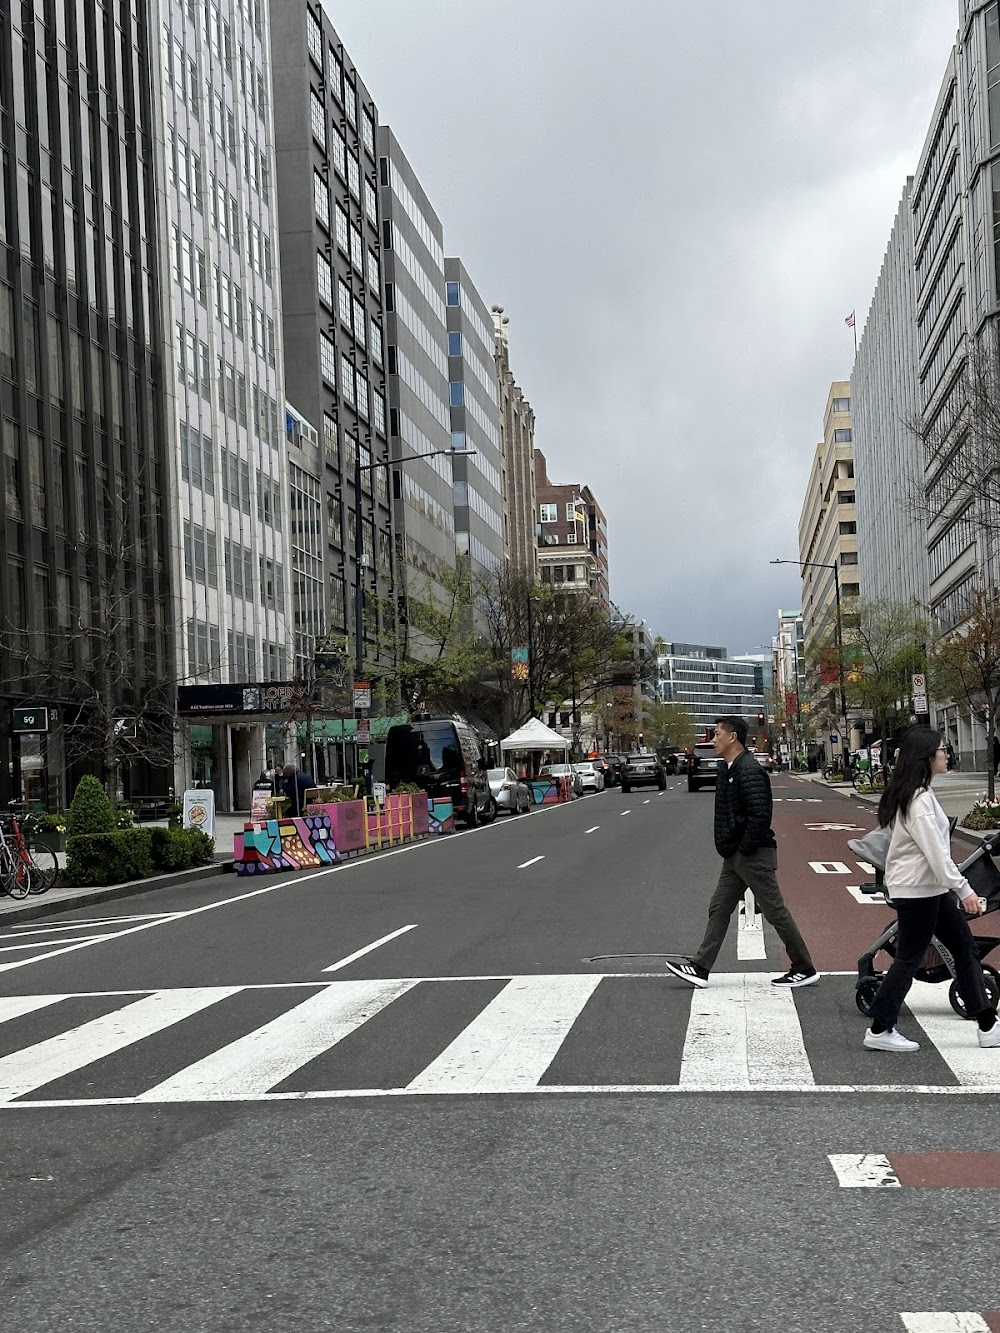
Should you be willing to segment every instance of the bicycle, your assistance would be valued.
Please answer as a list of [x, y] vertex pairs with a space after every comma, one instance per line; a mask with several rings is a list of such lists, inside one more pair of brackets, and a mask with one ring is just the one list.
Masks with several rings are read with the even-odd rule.
[[852, 780], [855, 790], [862, 794], [873, 792], [881, 792], [885, 786], [885, 774], [880, 765], [873, 765], [869, 768], [859, 769], [854, 772]]
[[3, 891], [15, 898], [22, 898], [29, 894], [43, 894], [55, 884], [59, 871], [58, 859], [52, 850], [30, 847], [31, 817], [20, 821], [13, 809], [9, 815], [0, 816], [0, 881]]

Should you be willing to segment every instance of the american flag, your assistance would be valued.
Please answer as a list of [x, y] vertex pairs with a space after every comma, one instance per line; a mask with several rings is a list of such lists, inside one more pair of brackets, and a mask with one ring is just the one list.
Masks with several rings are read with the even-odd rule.
[[853, 310], [845, 319], [845, 323], [848, 327], [855, 328], [855, 313]]

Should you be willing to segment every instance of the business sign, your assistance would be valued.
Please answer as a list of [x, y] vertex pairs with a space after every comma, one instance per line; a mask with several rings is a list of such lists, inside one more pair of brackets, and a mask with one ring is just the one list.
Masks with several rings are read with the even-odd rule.
[[12, 733], [17, 734], [47, 733], [49, 729], [49, 711], [47, 707], [37, 707], [35, 708], [13, 708], [12, 713]]
[[185, 829], [193, 829], [204, 833], [210, 837], [214, 837], [215, 807], [215, 796], [212, 788], [186, 790], [183, 795], [183, 809], [182, 824]]
[[369, 682], [362, 681], [358, 681], [354, 683], [353, 692], [353, 705], [355, 710], [365, 710], [371, 708], [371, 687]]
[[291, 682], [273, 682], [182, 686], [178, 687], [177, 712], [185, 716], [212, 715], [251, 715], [283, 712], [290, 708], [295, 688]]

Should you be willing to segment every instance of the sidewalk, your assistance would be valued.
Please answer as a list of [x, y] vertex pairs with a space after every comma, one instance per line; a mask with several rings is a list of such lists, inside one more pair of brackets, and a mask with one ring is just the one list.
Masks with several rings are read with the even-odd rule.
[[[988, 779], [986, 773], [965, 773], [952, 771], [938, 775], [933, 782], [933, 789], [947, 816], [960, 819], [968, 813], [976, 800], [986, 792]], [[874, 806], [878, 805], [880, 793], [861, 794], [854, 790], [850, 783], [829, 783], [820, 774], [792, 774], [800, 780], [812, 782], [834, 792], [863, 801]], [[959, 823], [955, 835], [966, 841], [978, 843], [984, 835], [984, 831], [967, 829]]]
[[[0, 894], [0, 926], [36, 919], [44, 916], [163, 889], [176, 887], [214, 877], [231, 869], [233, 860], [233, 834], [242, 831], [249, 814], [217, 814], [215, 822], [215, 863], [168, 874], [149, 876], [143, 879], [109, 886], [69, 886], [55, 887], [44, 894], [17, 900]], [[140, 828], [166, 827], [168, 822], [164, 819], [141, 823]], [[64, 865], [65, 857], [59, 854], [60, 863]]]

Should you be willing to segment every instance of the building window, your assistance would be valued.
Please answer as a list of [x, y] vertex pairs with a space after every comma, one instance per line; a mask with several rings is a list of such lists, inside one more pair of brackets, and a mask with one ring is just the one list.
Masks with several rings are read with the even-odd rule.
[[364, 204], [366, 217], [373, 226], [377, 226], [377, 200], [375, 188], [370, 181], [366, 178], [364, 182]]
[[341, 389], [345, 401], [351, 406], [355, 406], [355, 391], [354, 368], [352, 364], [346, 356], [341, 355], [340, 361], [341, 369]]
[[356, 372], [357, 409], [358, 415], [365, 421], [369, 421], [369, 401], [368, 397], [369, 387], [369, 380], [360, 372]]
[[372, 395], [372, 409], [373, 423], [377, 431], [384, 435], [385, 433], [385, 400], [383, 394], [375, 389]]
[[554, 503], [544, 503], [539, 506], [539, 518], [542, 523], [554, 522], [558, 521], [558, 506]]
[[346, 255], [350, 255], [349, 227], [347, 214], [340, 204], [335, 204], [335, 228], [337, 245]]
[[307, 9], [307, 41], [309, 53], [321, 71], [323, 62], [322, 41], [322, 31], [319, 23], [311, 11]]
[[367, 278], [369, 285], [374, 292], [378, 293], [380, 288], [380, 272], [379, 261], [375, 252], [369, 249], [367, 253]]
[[371, 356], [375, 362], [381, 365], [383, 362], [383, 347], [382, 330], [374, 318], [370, 319], [369, 333]]
[[335, 169], [342, 179], [347, 180], [346, 161], [346, 141], [340, 132], [334, 127], [331, 132], [330, 145], [330, 155]]
[[839, 523], [839, 531], [840, 535], [855, 535], [857, 532], [857, 523], [854, 521], [844, 521]]
[[845, 443], [852, 442], [852, 430], [849, 428], [839, 428], [834, 431], [834, 443]]
[[323, 103], [316, 93], [310, 91], [310, 111], [311, 125], [313, 136], [324, 149], [326, 144], [325, 113]]
[[450, 281], [446, 283], [446, 305], [450, 307], [458, 307], [460, 303], [460, 283]]
[[450, 389], [450, 403], [452, 407], [464, 406], [464, 384], [461, 382], [451, 382], [449, 387]]
[[449, 356], [462, 356], [462, 336], [461, 332], [453, 331], [448, 331], [448, 352]]
[[319, 298], [331, 309], [333, 305], [332, 282], [332, 267], [328, 259], [321, 253], [317, 251], [317, 281]]
[[350, 230], [350, 254], [352, 265], [359, 274], [364, 274], [364, 247], [362, 234], [359, 228], [352, 224]]
[[842, 491], [837, 493], [837, 503], [841, 505], [851, 505], [855, 504], [855, 491]]
[[319, 172], [314, 171], [314, 207], [316, 218], [325, 229], [329, 230], [329, 195], [325, 181]]
[[338, 280], [338, 312], [341, 321], [350, 329], [352, 321], [351, 308], [351, 294], [349, 286], [341, 280]]
[[327, 74], [327, 80], [337, 101], [342, 103], [343, 93], [343, 69], [340, 60], [331, 48], [328, 53]]
[[336, 356], [334, 343], [329, 337], [321, 333], [320, 340], [321, 372], [323, 377], [332, 387], [336, 388]]
[[844, 398], [834, 398], [832, 402], [832, 412], [847, 412], [851, 410], [851, 399], [848, 397]]
[[348, 184], [351, 195], [355, 200], [360, 202], [360, 166], [358, 160], [353, 154], [349, 154], [347, 160], [347, 176]]
[[362, 111], [362, 139], [364, 147], [370, 157], [374, 160], [375, 156], [375, 136], [374, 121], [367, 111]]
[[841, 552], [840, 561], [841, 566], [858, 566], [858, 552]]

